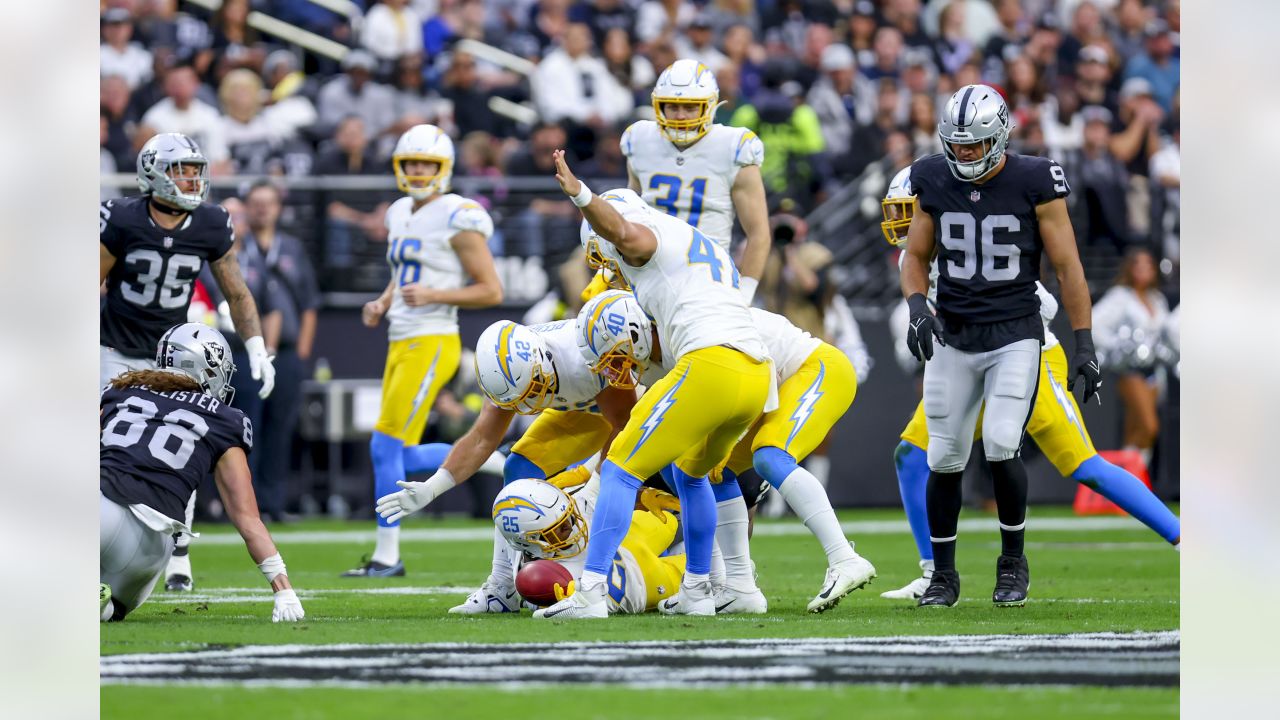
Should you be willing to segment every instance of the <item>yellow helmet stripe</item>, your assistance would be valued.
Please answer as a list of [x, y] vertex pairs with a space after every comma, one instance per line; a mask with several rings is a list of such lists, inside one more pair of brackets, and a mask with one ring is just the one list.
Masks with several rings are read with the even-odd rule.
[[514, 385], [515, 381], [510, 366], [510, 340], [515, 328], [515, 323], [510, 323], [501, 330], [498, 338], [497, 351], [499, 364], [504, 376], [508, 382]]
[[613, 304], [623, 299], [622, 296], [615, 296], [600, 303], [596, 308], [592, 315], [588, 328], [588, 342], [593, 351], [595, 350], [594, 340], [597, 324], [606, 309]]
[[495, 518], [505, 511], [511, 510], [528, 509], [532, 510], [541, 515], [545, 515], [545, 512], [539, 507], [529, 500], [518, 496], [512, 496], [502, 500], [494, 505], [493, 510], [493, 515]]

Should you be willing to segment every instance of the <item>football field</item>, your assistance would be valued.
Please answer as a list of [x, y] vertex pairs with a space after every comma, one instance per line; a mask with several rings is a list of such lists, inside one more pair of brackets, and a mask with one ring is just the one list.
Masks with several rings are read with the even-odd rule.
[[560, 717], [638, 718], [673, 714], [701, 718], [835, 717], [1130, 718], [1178, 716], [1179, 610], [1178, 555], [1150, 531], [1128, 518], [1078, 518], [1058, 509], [1033, 508], [1027, 525], [1032, 599], [1025, 608], [996, 609], [989, 603], [999, 539], [994, 518], [968, 511], [962, 517], [959, 564], [963, 580], [961, 605], [953, 609], [918, 610], [909, 602], [883, 600], [878, 595], [917, 576], [914, 544], [899, 511], [842, 511], [846, 532], [879, 570], [878, 580], [820, 616], [803, 611], [821, 581], [825, 562], [815, 541], [795, 519], [757, 523], [752, 549], [770, 614], [711, 618], [624, 616], [572, 623], [533, 621], [529, 614], [459, 618], [446, 613], [486, 577], [492, 544], [491, 525], [471, 520], [409, 520], [404, 526], [402, 545], [407, 577], [373, 580], [338, 578], [372, 548], [372, 523], [311, 522], [275, 527], [275, 536], [308, 615], [299, 625], [271, 624], [271, 595], [230, 527], [204, 525], [192, 549], [197, 591], [183, 596], [159, 591], [124, 623], [101, 626], [103, 718], [169, 718], [178, 706], [185, 718], [244, 717], [299, 718], [413, 716], [481, 717], [549, 711]]

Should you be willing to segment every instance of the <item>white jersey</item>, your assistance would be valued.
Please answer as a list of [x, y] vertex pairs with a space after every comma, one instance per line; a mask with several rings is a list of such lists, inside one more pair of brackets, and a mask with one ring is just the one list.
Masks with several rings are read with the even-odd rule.
[[419, 282], [431, 288], [445, 290], [462, 288], [468, 279], [451, 244], [452, 237], [463, 231], [477, 231], [487, 240], [493, 231], [493, 223], [487, 212], [475, 202], [455, 194], [444, 194], [414, 212], [412, 198], [404, 197], [390, 205], [385, 217], [388, 239], [387, 259], [395, 285], [390, 309], [387, 315], [390, 325], [388, 335], [390, 340], [395, 341], [424, 335], [457, 334], [457, 306], [438, 304], [410, 307], [404, 302], [400, 287], [407, 284]]
[[653, 207], [684, 220], [701, 231], [725, 250], [729, 251], [735, 215], [731, 194], [731, 190], [739, 170], [746, 165], [760, 165], [764, 158], [764, 146], [754, 132], [746, 129], [715, 124], [695, 143], [681, 150], [664, 136], [656, 122], [647, 120], [634, 123], [621, 136], [621, 150], [633, 175], [638, 179], [643, 199]]
[[793, 324], [783, 316], [757, 308], [751, 308], [750, 313], [772, 357], [779, 382], [784, 382], [796, 373], [808, 358], [823, 342]]
[[528, 329], [539, 335], [545, 343], [557, 377], [557, 385], [551, 408], [562, 411], [591, 410], [595, 408], [596, 397], [606, 386], [604, 379], [590, 370], [576, 344], [576, 320], [564, 320], [528, 326]]
[[[632, 553], [624, 547], [619, 547], [613, 560], [611, 568], [606, 578], [607, 598], [610, 613], [640, 614], [646, 612], [647, 588], [643, 572]], [[590, 526], [594, 514], [599, 488], [599, 479], [594, 477], [578, 490], [570, 493], [585, 523]], [[587, 554], [585, 550], [578, 555], [564, 560], [557, 560], [579, 582], [584, 568]]]
[[760, 361], [769, 359], [768, 351], [754, 323], [745, 300], [739, 289], [739, 274], [727, 251], [712, 242], [700, 231], [681, 220], [663, 214], [651, 208], [630, 204], [618, 196], [607, 193], [601, 198], [612, 201], [627, 220], [645, 225], [657, 237], [657, 250], [643, 266], [629, 266], [614, 245], [604, 240], [599, 240], [601, 254], [616, 264], [629, 283], [641, 307], [656, 323], [664, 357], [676, 360], [694, 350], [722, 345], [730, 346]]

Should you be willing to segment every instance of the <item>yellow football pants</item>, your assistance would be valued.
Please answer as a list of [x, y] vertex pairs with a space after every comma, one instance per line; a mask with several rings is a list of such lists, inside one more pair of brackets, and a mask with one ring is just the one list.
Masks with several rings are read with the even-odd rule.
[[549, 477], [559, 472], [572, 463], [580, 461], [601, 450], [612, 430], [610, 423], [600, 414], [583, 411], [562, 411], [550, 409], [541, 412], [532, 424], [512, 447], [512, 452], [519, 454], [532, 462]]
[[674, 514], [664, 511], [665, 523], [647, 511], [636, 511], [627, 535], [621, 546], [631, 553], [643, 575], [646, 588], [646, 610], [654, 610], [660, 600], [675, 595], [682, 582], [685, 566], [685, 556], [681, 554], [663, 557], [659, 555], [673, 543], [679, 524]]
[[461, 348], [459, 336], [455, 334], [421, 336], [390, 342], [382, 383], [381, 409], [375, 430], [403, 441], [407, 445], [414, 445], [418, 443], [437, 394], [453, 377], [458, 367]]

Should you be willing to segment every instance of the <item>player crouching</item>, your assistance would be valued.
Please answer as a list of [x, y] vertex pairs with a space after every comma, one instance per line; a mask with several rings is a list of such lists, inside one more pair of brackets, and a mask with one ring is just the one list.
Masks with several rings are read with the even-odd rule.
[[274, 593], [273, 622], [302, 620], [305, 612], [286, 575], [286, 567], [260, 517], [247, 460], [253, 439], [253, 428], [242, 412], [229, 404], [234, 391], [230, 382], [235, 369], [226, 339], [216, 330], [196, 322], [172, 327], [160, 340], [156, 358], [157, 369], [127, 372], [112, 380], [102, 393], [100, 452], [100, 610], [102, 622], [122, 620], [145, 601], [164, 571], [174, 545], [174, 534], [191, 533], [184, 521], [186, 503], [200, 481], [212, 471], [228, 514]]
[[[595, 510], [600, 478], [580, 466], [548, 482], [534, 479], [515, 480], [504, 487], [493, 504], [493, 519], [498, 530], [519, 555], [520, 570], [515, 583], [525, 591], [525, 600], [548, 606], [574, 594], [574, 578], [580, 577], [585, 564], [590, 522]], [[669, 509], [678, 505], [674, 497], [648, 488], [641, 495], [641, 504], [652, 510], [634, 510], [629, 531], [613, 559], [611, 572], [607, 576], [607, 604], [609, 613], [637, 614], [656, 609], [660, 600], [674, 596], [682, 581], [685, 565], [684, 554], [661, 555], [674, 543], [679, 523]], [[564, 568], [558, 579], [540, 574], [527, 580], [533, 569], [527, 565], [535, 560], [551, 560]]]

